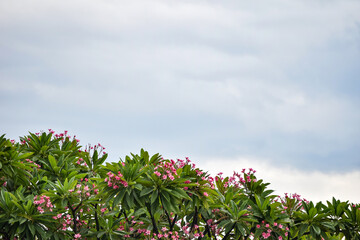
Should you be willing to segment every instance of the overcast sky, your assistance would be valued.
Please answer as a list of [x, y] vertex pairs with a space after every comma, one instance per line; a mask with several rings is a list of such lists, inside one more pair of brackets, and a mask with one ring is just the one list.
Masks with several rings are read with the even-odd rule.
[[360, 1], [338, 0], [288, 1], [284, 0], [262, 1], [210, 1], [134, 0], [130, 1], [94, 0], [54, 1], [42, 0], [1, 0], [0, 8], [0, 131], [12, 139], [33, 132], [51, 128], [58, 132], [66, 130], [80, 138], [82, 145], [101, 142], [110, 154], [109, 161], [117, 161], [131, 152], [137, 153], [142, 147], [152, 153], [160, 153], [167, 158], [181, 158], [188, 157], [210, 172], [223, 171], [229, 174], [245, 165], [256, 165], [258, 173], [280, 191], [290, 191], [298, 189], [314, 200], [323, 200], [333, 196], [345, 197], [354, 201], [360, 201], [360, 193], [354, 190], [360, 176]]

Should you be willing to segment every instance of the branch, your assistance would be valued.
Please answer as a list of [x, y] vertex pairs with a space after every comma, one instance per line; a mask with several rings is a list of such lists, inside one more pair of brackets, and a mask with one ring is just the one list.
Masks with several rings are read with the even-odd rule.
[[147, 206], [149, 213], [151, 217], [153, 227], [154, 233], [158, 234], [158, 229], [156, 223], [156, 222], [153, 215], [152, 214], [151, 209], [151, 205], [149, 204], [147, 204]]
[[197, 218], [198, 210], [196, 206], [195, 207], [194, 215], [192, 223], [190, 230], [190, 232], [192, 232], [196, 223], [197, 223]]

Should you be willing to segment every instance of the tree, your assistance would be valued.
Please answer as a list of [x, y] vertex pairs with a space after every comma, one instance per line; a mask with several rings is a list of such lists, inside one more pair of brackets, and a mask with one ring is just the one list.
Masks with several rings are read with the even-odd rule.
[[273, 190], [268, 189], [269, 184], [255, 177], [256, 171], [252, 169], [236, 172], [231, 176], [223, 177], [221, 173], [214, 177], [199, 168], [187, 158], [174, 160], [164, 159], [158, 154], [151, 156], [141, 148], [140, 154], [132, 154], [117, 162], [106, 162], [107, 156], [102, 145], [81, 147], [78, 140], [65, 133], [56, 134], [50, 128], [49, 132], [32, 133], [20, 138], [20, 143], [0, 136], [0, 239], [234, 239], [343, 239], [360, 239], [360, 205], [334, 199], [326, 204], [307, 201], [296, 194], [281, 196], [273, 195]]

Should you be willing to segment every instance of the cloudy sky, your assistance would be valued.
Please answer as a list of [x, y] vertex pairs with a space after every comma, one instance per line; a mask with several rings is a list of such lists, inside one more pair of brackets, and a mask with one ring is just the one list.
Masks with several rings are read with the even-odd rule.
[[131, 152], [137, 153], [142, 147], [152, 153], [160, 153], [167, 158], [180, 158], [189, 157], [202, 168], [212, 173], [239, 171], [244, 167], [252, 167], [279, 193], [296, 192], [311, 200], [325, 200], [335, 196], [344, 200], [359, 201], [360, 161], [360, 2], [356, 0], [274, 1], [210, 1], [137, 0], [127, 1], [101, 0], [50, 1], [46, 0], [2, 0], [0, 6], [0, 130], [13, 140], [27, 133], [51, 128], [58, 132], [66, 130], [80, 138], [82, 145], [101, 142], [110, 154], [109, 161], [116, 161]]

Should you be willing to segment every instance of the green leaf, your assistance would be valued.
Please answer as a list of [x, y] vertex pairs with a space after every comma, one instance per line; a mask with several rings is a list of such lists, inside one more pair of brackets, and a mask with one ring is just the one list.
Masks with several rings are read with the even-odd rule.
[[157, 190], [153, 191], [153, 192], [151, 196], [151, 204], [152, 204], [157, 200], [158, 196], [158, 191]]
[[105, 154], [98, 160], [96, 164], [99, 165], [103, 164], [103, 162], [107, 159], [108, 155], [107, 153]]
[[28, 224], [28, 226], [30, 230], [32, 235], [34, 236], [36, 231], [34, 225], [32, 224]]
[[314, 218], [314, 217], [317, 213], [317, 209], [315, 208], [311, 208], [309, 212], [309, 218]]
[[95, 163], [97, 162], [98, 158], [98, 154], [97, 150], [94, 150], [94, 152], [92, 158]]
[[238, 213], [238, 217], [240, 217], [247, 213], [249, 211], [245, 210], [243, 210]]
[[81, 173], [83, 174], [78, 174], [74, 176], [76, 179], [81, 179], [85, 178], [88, 174], [86, 173]]
[[149, 194], [153, 191], [154, 191], [154, 188], [145, 188], [141, 191], [140, 196], [141, 197], [145, 196]]
[[169, 200], [164, 197], [162, 197], [161, 200], [162, 200], [162, 204], [165, 210], [168, 210], [166, 211], [170, 212], [174, 211], [172, 206]]
[[236, 226], [236, 227], [238, 230], [238, 232], [239, 230], [244, 237], [246, 234], [246, 230], [241, 223], [237, 223]]
[[138, 217], [142, 215], [147, 213], [146, 208], [141, 208], [137, 210], [134, 214], [134, 216]]
[[299, 236], [301, 236], [307, 231], [308, 227], [306, 224], [301, 224], [299, 230]]
[[48, 157], [50, 165], [51, 165], [52, 169], [55, 169], [57, 166], [55, 158], [51, 155], [48, 156]]
[[267, 207], [269, 205], [270, 199], [268, 198], [266, 198], [261, 207], [262, 210], [264, 211]]
[[115, 198], [113, 202], [113, 209], [120, 201], [121, 203], [125, 195], [126, 191], [124, 190], [123, 190], [119, 192]]
[[257, 194], [255, 194], [255, 198], [257, 206], [258, 206], [261, 210], [262, 206], [261, 202]]
[[318, 226], [314, 225], [312, 225], [312, 227], [314, 231], [316, 234], [316, 235], [320, 235], [321, 231], [321, 230]]
[[218, 227], [219, 229], [223, 227], [225, 227], [229, 224], [231, 224], [231, 220], [229, 219], [224, 219], [226, 220], [222, 220], [219, 224]]
[[321, 222], [321, 226], [322, 225], [332, 230], [335, 230], [334, 223], [328, 222]]
[[27, 158], [31, 156], [32, 155], [34, 154], [31, 152], [28, 153], [22, 154], [17, 157], [16, 160], [19, 160]]
[[173, 188], [171, 194], [178, 198], [183, 199], [191, 200], [191, 199], [185, 191], [181, 189], [177, 188], [174, 189]]

